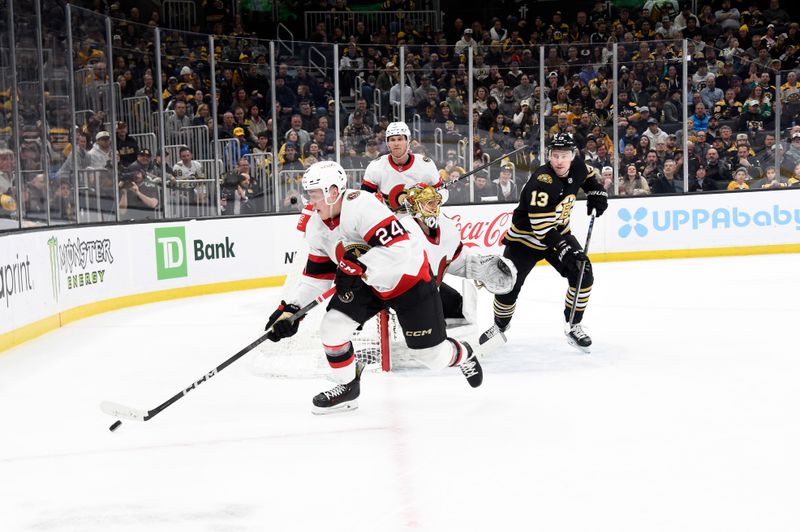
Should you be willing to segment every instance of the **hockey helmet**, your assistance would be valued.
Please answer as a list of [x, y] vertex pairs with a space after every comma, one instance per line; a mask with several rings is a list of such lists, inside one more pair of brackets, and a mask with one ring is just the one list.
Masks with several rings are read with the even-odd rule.
[[568, 133], [557, 133], [552, 138], [548, 147], [551, 150], [555, 149], [566, 150], [572, 150], [576, 148], [576, 144], [572, 134]]
[[441, 194], [432, 186], [423, 183], [419, 183], [410, 188], [406, 192], [406, 197], [405, 201], [409, 210], [415, 218], [420, 219], [427, 226], [432, 229], [438, 227], [438, 219], [443, 198]]
[[391, 136], [402, 135], [406, 137], [406, 140], [410, 140], [411, 136], [410, 130], [406, 123], [402, 122], [391, 122], [387, 127], [385, 134], [385, 139], [387, 143]]
[[314, 189], [322, 189], [327, 204], [331, 204], [329, 197], [330, 189], [335, 185], [340, 193], [346, 188], [347, 182], [347, 176], [344, 170], [340, 164], [334, 161], [322, 161], [313, 164], [307, 169], [302, 179], [302, 184], [303, 190], [307, 192]]
[[577, 147], [572, 134], [568, 133], [557, 133], [552, 138], [548, 146], [548, 159], [553, 150], [571, 151], [572, 155], [571, 160], [573, 160], [577, 152]]

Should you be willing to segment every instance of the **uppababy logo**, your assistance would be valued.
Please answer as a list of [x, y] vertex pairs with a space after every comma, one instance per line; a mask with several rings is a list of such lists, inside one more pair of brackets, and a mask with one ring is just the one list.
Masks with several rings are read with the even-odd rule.
[[632, 213], [626, 208], [622, 208], [617, 212], [619, 219], [623, 222], [618, 231], [620, 238], [626, 238], [633, 233], [640, 237], [646, 237], [651, 231], [660, 232], [708, 229], [712, 230], [753, 227], [771, 227], [794, 224], [796, 230], [800, 231], [800, 208], [784, 209], [774, 204], [771, 210], [763, 209], [754, 212], [739, 208], [695, 209], [650, 210], [641, 206]]
[[647, 235], [648, 229], [640, 222], [645, 219], [648, 211], [643, 207], [639, 207], [632, 216], [628, 209], [623, 208], [618, 211], [618, 216], [624, 223], [619, 230], [619, 234], [621, 238], [627, 238], [633, 230], [638, 236], [643, 237]]

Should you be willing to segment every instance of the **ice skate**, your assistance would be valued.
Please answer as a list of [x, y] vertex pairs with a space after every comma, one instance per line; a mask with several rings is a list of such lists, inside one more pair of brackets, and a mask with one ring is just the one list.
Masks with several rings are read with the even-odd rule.
[[458, 365], [459, 368], [471, 387], [476, 388], [482, 384], [483, 376], [482, 369], [479, 362], [478, 363], [477, 355], [469, 344], [465, 342], [461, 342], [467, 350], [467, 356]]
[[498, 336], [502, 338], [502, 343], [507, 342], [504, 332], [509, 329], [509, 324], [501, 328], [498, 324], [494, 323], [491, 327], [481, 334], [479, 340], [479, 344], [482, 346], [488, 342], [492, 339]]
[[570, 328], [569, 323], [565, 327], [565, 332], [569, 344], [585, 353], [590, 353], [590, 347], [592, 343], [591, 339], [587, 333], [583, 329], [580, 323], [576, 323]]
[[356, 376], [354, 380], [346, 384], [339, 384], [327, 391], [320, 393], [313, 398], [313, 404], [312, 413], [316, 415], [322, 415], [354, 410], [358, 408], [358, 398], [360, 394], [360, 378], [364, 367], [362, 363], [357, 362], [356, 371]]

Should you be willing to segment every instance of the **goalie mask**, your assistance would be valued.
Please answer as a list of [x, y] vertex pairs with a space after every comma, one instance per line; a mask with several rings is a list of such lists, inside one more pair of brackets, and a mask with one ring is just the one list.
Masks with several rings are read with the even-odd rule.
[[416, 218], [421, 220], [428, 228], [435, 229], [438, 225], [438, 219], [442, 202], [442, 195], [432, 186], [425, 184], [418, 184], [408, 189], [405, 201], [411, 214]]

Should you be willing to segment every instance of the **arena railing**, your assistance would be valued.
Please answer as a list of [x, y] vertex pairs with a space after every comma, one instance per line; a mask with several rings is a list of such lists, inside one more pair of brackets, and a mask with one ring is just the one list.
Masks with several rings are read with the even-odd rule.
[[[412, 126], [412, 151], [435, 160], [443, 179], [453, 179], [485, 160], [522, 148], [501, 164], [512, 169], [515, 182], [521, 186], [532, 168], [542, 160], [541, 153], [563, 106], [583, 148], [589, 135], [614, 159], [596, 166], [611, 169], [606, 182], [610, 194], [625, 195], [628, 188], [619, 180], [627, 122], [641, 120], [640, 103], [631, 114], [632, 78], [648, 81], [652, 68], [685, 80], [702, 60], [724, 70], [728, 63], [770, 73], [758, 108], [766, 121], [733, 119], [721, 105], [711, 129], [730, 131], [734, 144], [725, 146], [729, 164], [758, 163], [748, 174], [754, 189], [763, 185], [766, 166], [774, 168], [781, 186], [789, 176], [800, 177], [800, 150], [792, 149], [788, 134], [798, 120], [800, 92], [795, 73], [780, 70], [778, 64], [755, 68], [741, 51], [698, 50], [690, 40], [626, 41], [591, 47], [516, 42], [500, 46], [481, 40], [475, 47], [437, 46], [425, 50], [401, 44], [392, 65], [369, 56], [369, 48], [292, 41], [289, 47], [250, 37], [219, 37], [133, 24], [69, 5], [61, 7], [48, 0], [41, 7], [61, 10], [63, 27], [42, 40], [60, 45], [36, 47], [34, 41], [18, 39], [14, 30], [41, 26], [41, 12], [7, 11], [10, 32], [0, 36], [0, 86], [18, 88], [4, 127], [11, 156], [0, 176], [9, 184], [0, 214], [4, 230], [58, 223], [81, 223], [119, 220], [119, 187], [98, 186], [103, 179], [118, 184], [126, 168], [114, 163], [97, 167], [97, 133], [111, 132], [111, 153], [132, 149], [116, 132], [118, 122], [126, 122], [137, 151], [149, 149], [148, 173], [159, 188], [161, 201], [153, 217], [212, 216], [224, 211], [220, 187], [235, 177], [237, 162], [259, 143], [256, 131], [267, 133], [263, 146], [271, 155], [251, 159], [251, 171], [263, 192], [256, 212], [277, 213], [295, 209], [297, 204], [283, 205], [303, 168], [318, 159], [335, 159], [352, 171], [363, 171], [376, 149], [385, 149], [380, 125], [399, 117]], [[710, 150], [701, 133], [686, 126], [697, 97], [683, 83], [667, 83], [666, 92], [678, 89], [677, 106], [668, 115], [665, 94], [648, 111], [654, 114], [681, 162], [675, 195], [691, 191], [697, 161], [706, 161]], [[208, 201], [216, 203], [204, 209], [172, 198], [168, 183], [181, 146], [186, 144], [204, 167]], [[500, 165], [460, 182], [451, 193], [451, 203], [484, 202], [500, 173]], [[498, 72], [488, 59], [508, 53], [519, 63], [515, 82], [525, 76], [533, 88], [513, 89], [508, 99], [496, 79], [509, 77], [508, 66]], [[365, 114], [378, 132], [348, 128], [363, 97]], [[166, 125], [175, 123], [177, 92], [187, 103], [186, 121], [178, 122], [177, 136], [170, 138]], [[754, 153], [734, 158], [728, 152], [742, 134]], [[320, 120], [328, 121], [317, 149], [308, 140]], [[504, 118], [486, 112], [490, 96], [496, 98]], [[290, 121], [299, 114], [302, 133], [295, 139]], [[298, 157], [286, 154], [286, 143], [294, 140]], [[245, 137], [233, 138], [234, 125], [244, 125]], [[580, 107], [563, 101], [563, 93], [582, 102]], [[258, 116], [236, 110], [254, 105]], [[745, 71], [745, 83], [757, 85], [757, 80]], [[593, 133], [581, 119], [600, 125]], [[273, 123], [271, 110], [281, 109]], [[50, 74], [63, 81], [51, 84]], [[702, 91], [702, 79], [692, 88]], [[229, 124], [227, 113], [238, 114]], [[774, 140], [775, 148], [761, 148]], [[596, 71], [606, 69], [605, 80]]]

